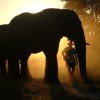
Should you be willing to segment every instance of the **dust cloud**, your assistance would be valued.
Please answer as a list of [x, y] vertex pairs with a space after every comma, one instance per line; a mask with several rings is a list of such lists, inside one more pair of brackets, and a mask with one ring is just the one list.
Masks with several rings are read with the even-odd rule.
[[36, 54], [31, 54], [28, 60], [28, 64], [30, 73], [33, 77], [38, 78], [43, 78], [44, 77], [45, 65], [45, 59], [46, 59], [44, 54], [45, 53], [41, 52]]
[[91, 45], [87, 46], [87, 72], [88, 74], [92, 79], [100, 81], [99, 78], [100, 80], [100, 34], [86, 34], [86, 38], [87, 42], [91, 43], [89, 44]]

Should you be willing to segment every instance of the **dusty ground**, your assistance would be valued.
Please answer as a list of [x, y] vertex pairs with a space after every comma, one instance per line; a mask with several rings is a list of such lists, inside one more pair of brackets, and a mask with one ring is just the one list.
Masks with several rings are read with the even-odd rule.
[[95, 85], [94, 87], [94, 84], [88, 85], [77, 83], [74, 79], [74, 81], [66, 85], [67, 84], [61, 83], [63, 84], [53, 85], [46, 85], [46, 84], [39, 80], [36, 80], [28, 82], [24, 85], [23, 92], [23, 96], [24, 100], [100, 100], [100, 87], [99, 85]]
[[88, 85], [84, 85], [86, 84], [79, 83], [75, 80], [72, 80], [74, 81], [67, 83], [69, 84], [64, 83], [53, 85], [48, 85], [44, 83], [41, 79], [34, 79], [29, 81], [19, 80], [4, 78], [0, 78], [0, 100], [100, 100], [100, 85], [95, 83]]
[[[90, 84], [86, 85], [79, 82], [79, 70], [77, 66], [74, 74], [75, 76], [75, 77], [73, 81], [70, 81], [69, 77], [68, 76], [68, 72], [65, 66], [65, 64], [61, 55], [61, 50], [59, 50], [60, 52], [58, 55], [58, 62], [59, 68], [58, 70], [59, 78], [61, 82], [61, 84], [57, 85], [46, 85], [42, 80], [44, 76], [44, 69], [45, 61], [45, 57], [43, 54], [33, 55], [30, 57], [29, 67], [30, 71], [30, 72], [34, 78], [33, 80], [29, 81], [20, 80], [10, 79], [6, 77], [1, 77], [0, 75], [0, 100], [100, 100], [100, 67], [99, 69], [100, 64], [100, 60], [99, 56], [100, 46], [99, 46], [95, 43], [100, 43], [100, 35], [99, 37], [94, 36], [90, 37], [89, 35], [89, 39], [86, 40], [91, 44], [91, 45], [87, 47], [87, 69], [89, 77], [93, 80]], [[61, 48], [63, 48], [62, 46]], [[97, 41], [94, 41], [95, 40]], [[66, 42], [65, 43], [66, 45]], [[32, 60], [31, 58], [32, 57]]]

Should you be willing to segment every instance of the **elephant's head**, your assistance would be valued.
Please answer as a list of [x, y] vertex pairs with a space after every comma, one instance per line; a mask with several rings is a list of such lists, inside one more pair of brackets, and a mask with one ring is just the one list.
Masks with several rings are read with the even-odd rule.
[[65, 27], [62, 27], [64, 36], [65, 36], [70, 40], [76, 41], [75, 42], [75, 46], [78, 57], [80, 70], [80, 73], [83, 79], [86, 79], [86, 44], [85, 37], [81, 22], [78, 16], [74, 11], [68, 10], [65, 9], [64, 11], [64, 15], [65, 14], [63, 19], [61, 19], [65, 21], [63, 21], [63, 25], [61, 25]]

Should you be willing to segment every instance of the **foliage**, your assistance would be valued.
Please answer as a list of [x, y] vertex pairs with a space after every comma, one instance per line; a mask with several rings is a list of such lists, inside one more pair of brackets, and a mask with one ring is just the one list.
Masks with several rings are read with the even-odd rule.
[[87, 29], [89, 33], [94, 34], [94, 33], [97, 34], [100, 32], [100, 0], [62, 0], [60, 1], [65, 2], [64, 7], [65, 8], [71, 9], [77, 12], [80, 17], [81, 17], [83, 24], [85, 30], [87, 31]]

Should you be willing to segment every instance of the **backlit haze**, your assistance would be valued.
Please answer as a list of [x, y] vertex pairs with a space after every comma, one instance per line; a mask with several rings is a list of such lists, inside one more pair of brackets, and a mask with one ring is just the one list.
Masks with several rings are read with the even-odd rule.
[[[63, 3], [59, 0], [0, 0], [0, 25], [3, 24], [8, 24], [13, 17], [21, 13], [26, 12], [36, 13], [46, 8], [63, 8]], [[100, 58], [98, 58], [99, 55], [97, 54], [100, 54], [100, 49], [97, 49], [100, 47], [95, 43], [98, 43], [97, 39], [95, 39], [96, 37], [93, 36], [89, 34], [87, 34], [86, 37], [87, 42], [88, 42], [92, 45], [88, 46], [87, 47], [87, 66], [90, 66], [88, 67], [87, 68], [90, 76], [91, 76], [95, 78], [99, 77], [100, 75], [100, 67], [99, 69], [100, 63], [98, 63]], [[28, 60], [29, 69], [32, 76], [34, 76], [36, 78], [43, 78], [44, 74], [45, 64], [45, 54], [44, 56], [43, 52], [39, 52], [41, 53], [33, 54], [31, 55]], [[58, 61], [59, 71], [59, 75], [60, 79], [62, 79], [66, 81], [67, 75], [68, 77], [68, 72], [66, 67], [65, 66], [65, 61], [64, 63], [63, 58], [61, 52], [64, 48], [66, 45], [67, 47], [67, 38], [63, 37], [60, 42], [59, 46], [59, 50], [57, 55]], [[85, 33], [89, 33], [87, 32], [89, 31], [85, 32]], [[95, 60], [93, 59], [96, 58]], [[95, 40], [94, 42], [94, 38]], [[98, 53], [97, 51], [98, 50]]]
[[6, 24], [10, 22], [10, 21], [14, 16], [19, 14], [23, 12], [28, 12], [35, 13], [40, 11], [46, 8], [63, 8], [63, 3], [59, 0], [0, 0], [0, 24]]

